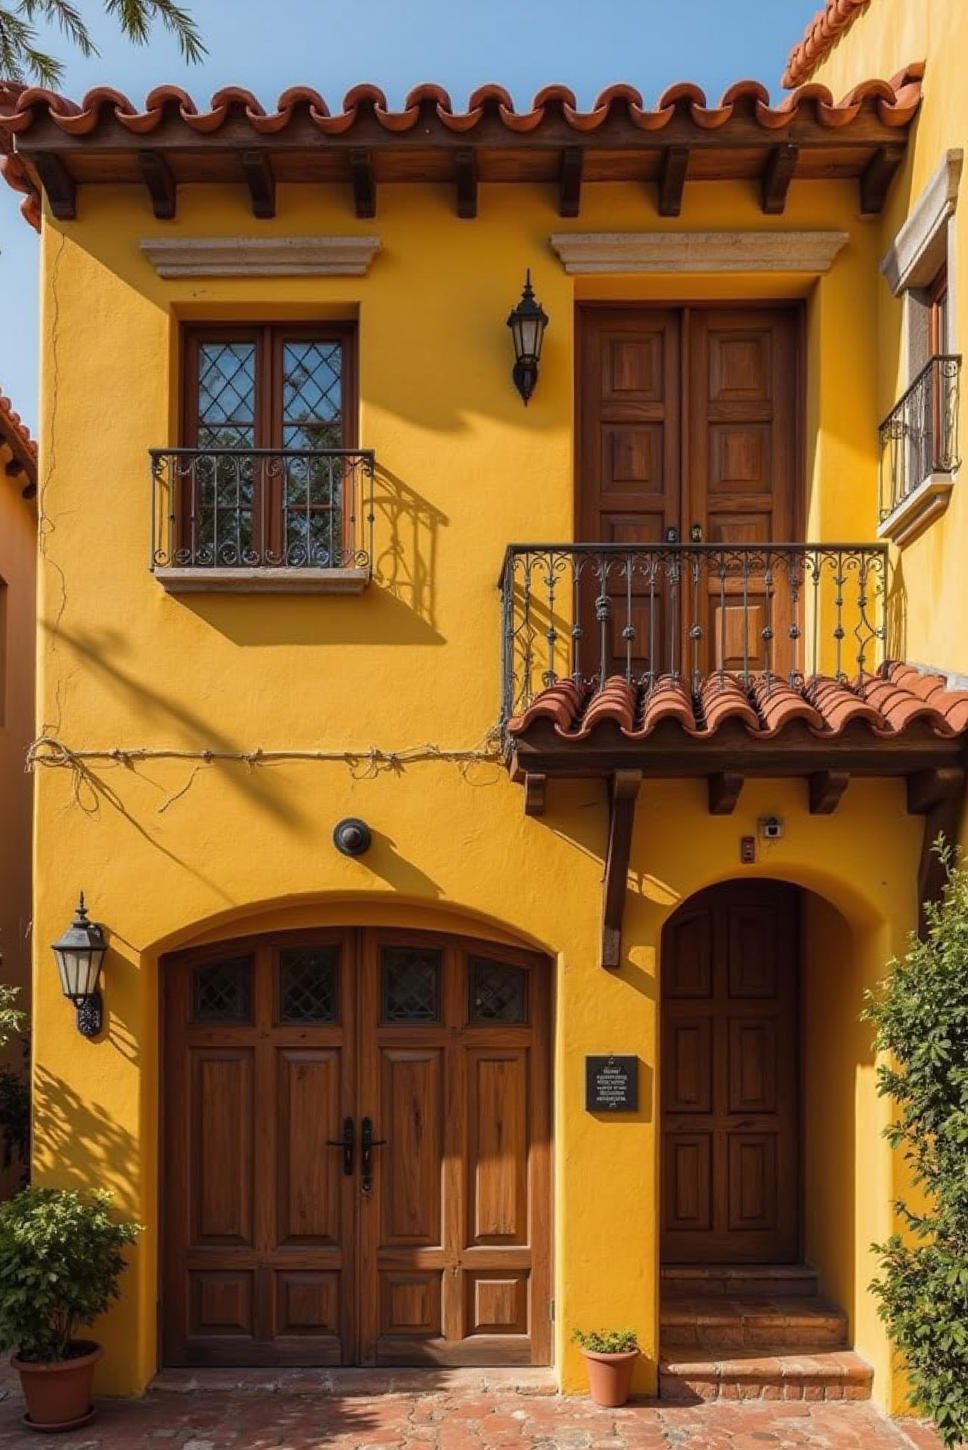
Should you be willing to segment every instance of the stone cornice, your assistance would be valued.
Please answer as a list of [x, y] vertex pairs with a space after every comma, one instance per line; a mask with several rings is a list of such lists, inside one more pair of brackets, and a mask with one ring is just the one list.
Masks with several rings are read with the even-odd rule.
[[364, 276], [381, 245], [380, 237], [370, 235], [261, 238], [238, 236], [214, 238], [180, 237], [142, 239], [140, 249], [159, 276], [168, 279], [197, 277]]
[[845, 231], [758, 231], [740, 232], [552, 233], [549, 242], [569, 274], [628, 274], [632, 273], [709, 274], [764, 272], [820, 274], [826, 272], [849, 239]]

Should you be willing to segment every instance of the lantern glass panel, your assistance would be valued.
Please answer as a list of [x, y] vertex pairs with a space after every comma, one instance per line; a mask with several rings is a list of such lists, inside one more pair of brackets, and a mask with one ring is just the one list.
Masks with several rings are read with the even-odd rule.
[[56, 953], [63, 994], [71, 999], [92, 995], [97, 989], [105, 949], [93, 948], [59, 948]]

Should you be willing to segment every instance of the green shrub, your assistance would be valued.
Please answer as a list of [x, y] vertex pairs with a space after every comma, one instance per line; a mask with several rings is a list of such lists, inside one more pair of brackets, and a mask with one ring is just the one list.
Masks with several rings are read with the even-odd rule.
[[103, 1190], [87, 1197], [75, 1191], [30, 1187], [0, 1207], [0, 1349], [16, 1348], [23, 1359], [44, 1363], [69, 1359], [76, 1330], [102, 1314], [118, 1296], [118, 1285], [125, 1263], [123, 1248], [134, 1241], [141, 1229], [138, 1224], [115, 1221], [110, 1215], [111, 1195]]
[[947, 858], [948, 882], [942, 903], [927, 907], [925, 939], [913, 942], [904, 958], [889, 963], [889, 975], [875, 995], [869, 994], [863, 1017], [875, 1025], [875, 1046], [888, 1059], [878, 1067], [878, 1089], [894, 1103], [893, 1121], [885, 1134], [892, 1146], [901, 1150], [924, 1200], [920, 1208], [900, 1202], [895, 1205], [905, 1231], [874, 1247], [881, 1259], [881, 1275], [872, 1286], [880, 1312], [910, 1378], [912, 1404], [932, 1418], [946, 1447], [968, 1438], [968, 872]]
[[594, 1353], [623, 1353], [638, 1349], [636, 1333], [632, 1329], [598, 1330], [587, 1331], [575, 1328], [571, 1338], [584, 1349]]

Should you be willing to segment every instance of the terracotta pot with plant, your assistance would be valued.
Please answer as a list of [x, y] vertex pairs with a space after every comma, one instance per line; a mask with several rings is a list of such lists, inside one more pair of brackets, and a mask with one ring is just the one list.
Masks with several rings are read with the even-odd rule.
[[629, 1396], [633, 1369], [639, 1354], [635, 1331], [628, 1329], [589, 1331], [575, 1329], [571, 1338], [579, 1344], [586, 1362], [591, 1397], [595, 1404], [605, 1407], [617, 1407], [625, 1404]]
[[74, 1428], [93, 1417], [92, 1390], [95, 1367], [103, 1352], [97, 1343], [75, 1337], [78, 1329], [93, 1322], [118, 1296], [120, 1278], [125, 1266], [124, 1248], [135, 1240], [140, 1230], [138, 1224], [115, 1221], [110, 1212], [111, 1195], [103, 1191], [86, 1196], [74, 1191], [30, 1187], [0, 1207], [0, 1349], [16, 1348], [12, 1363], [19, 1373], [27, 1409], [23, 1422], [32, 1428], [49, 1431]]

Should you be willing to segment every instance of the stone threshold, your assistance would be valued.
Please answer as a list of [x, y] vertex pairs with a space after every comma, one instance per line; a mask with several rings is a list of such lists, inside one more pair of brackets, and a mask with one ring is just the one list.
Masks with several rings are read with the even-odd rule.
[[185, 1394], [216, 1392], [237, 1392], [241, 1394], [298, 1394], [339, 1397], [352, 1397], [403, 1394], [512, 1394], [549, 1396], [558, 1394], [557, 1377], [552, 1369], [543, 1367], [500, 1368], [430, 1367], [416, 1368], [177, 1368], [160, 1371], [148, 1387], [150, 1392]]

